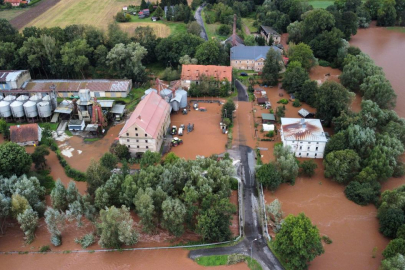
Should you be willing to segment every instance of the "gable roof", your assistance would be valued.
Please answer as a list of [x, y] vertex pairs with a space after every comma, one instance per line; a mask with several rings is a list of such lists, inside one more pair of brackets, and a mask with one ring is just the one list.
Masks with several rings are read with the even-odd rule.
[[274, 114], [261, 113], [263, 114], [261, 115], [263, 120], [266, 120], [275, 121], [275, 118]]
[[24, 90], [30, 91], [43, 90], [54, 89], [58, 92], [77, 92], [81, 89], [88, 89], [92, 92], [104, 91], [117, 92], [128, 92], [132, 84], [131, 80], [116, 80], [98, 79], [93, 80], [32, 80], [27, 83]]
[[244, 42], [237, 34], [233, 34], [229, 37], [224, 41], [223, 40], [224, 45], [226, 43], [231, 43], [232, 45], [233, 41], [233, 36], [235, 36], [236, 46], [244, 46]]
[[281, 131], [282, 129], [281, 135], [284, 140], [291, 141], [308, 141], [327, 142], [328, 140], [326, 137], [324, 130], [319, 119], [314, 119], [292, 118], [281, 118]]
[[261, 28], [267, 33], [265, 34], [279, 35], [277, 31], [275, 31], [272, 27], [268, 26], [263, 26], [262, 24]]
[[36, 141], [39, 139], [38, 128], [39, 128], [38, 124], [34, 123], [34, 124], [19, 125], [13, 126], [10, 127], [10, 141], [17, 143], [21, 143], [31, 141]]
[[281, 54], [282, 50], [275, 46], [235, 46], [237, 47], [232, 47], [230, 50], [230, 60], [257, 60], [261, 58], [262, 58], [266, 59], [267, 52], [271, 49], [273, 49]]
[[229, 82], [232, 81], [232, 67], [230, 66], [225, 66], [205, 65], [183, 65], [182, 67], [181, 80], [191, 80], [196, 81], [200, 79], [202, 75], [204, 75], [208, 77], [212, 77], [217, 80], [221, 80], [227, 79]]
[[135, 124], [144, 130], [150, 136], [156, 139], [159, 131], [163, 126], [166, 114], [170, 112], [170, 105], [156, 93], [152, 91], [151, 93], [147, 95], [144, 99], [140, 101], [135, 110], [127, 121], [122, 129], [119, 134], [119, 136], [125, 133], [131, 127]]

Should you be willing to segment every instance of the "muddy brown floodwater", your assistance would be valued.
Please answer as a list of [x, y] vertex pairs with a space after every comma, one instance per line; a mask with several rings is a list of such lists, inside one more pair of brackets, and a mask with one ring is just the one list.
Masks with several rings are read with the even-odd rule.
[[[309, 270], [324, 270], [322, 269], [335, 270], [348, 269], [367, 270], [378, 269], [382, 258], [381, 252], [383, 251], [389, 240], [383, 237], [378, 231], [377, 209], [373, 205], [365, 206], [360, 206], [348, 200], [344, 194], [344, 187], [323, 177], [323, 169], [322, 160], [314, 160], [318, 163], [318, 168], [315, 175], [311, 178], [305, 177], [298, 177], [295, 185], [291, 186], [283, 183], [274, 194], [268, 191], [265, 192], [266, 205], [277, 198], [281, 201], [283, 210], [286, 215], [291, 214], [295, 215], [302, 212], [311, 219], [312, 223], [318, 227], [321, 235], [327, 235], [332, 239], [333, 243], [329, 245], [323, 244], [325, 249], [325, 253], [315, 259], [310, 266]], [[373, 250], [377, 246], [376, 258], [372, 258]]]

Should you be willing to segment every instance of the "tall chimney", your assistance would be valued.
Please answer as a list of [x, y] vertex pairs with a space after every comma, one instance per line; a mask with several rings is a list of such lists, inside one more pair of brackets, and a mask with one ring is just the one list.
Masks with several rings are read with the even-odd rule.
[[236, 22], [237, 18], [235, 13], [234, 16], [233, 30], [232, 41], [232, 45], [234, 46], [238, 45], [236, 43]]

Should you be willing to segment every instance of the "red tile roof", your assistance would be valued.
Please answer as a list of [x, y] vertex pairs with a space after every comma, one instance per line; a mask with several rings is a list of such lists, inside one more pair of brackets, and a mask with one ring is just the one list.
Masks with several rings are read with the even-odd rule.
[[233, 80], [232, 79], [232, 67], [230, 66], [225, 66], [205, 65], [183, 65], [182, 68], [181, 80], [189, 80], [196, 81], [200, 79], [202, 75], [204, 75], [208, 77], [212, 77], [217, 80], [221, 81], [226, 79], [229, 81]]
[[36, 141], [40, 138], [37, 137], [39, 136], [38, 131], [38, 124], [34, 123], [34, 124], [19, 125], [13, 126], [10, 127], [10, 140], [13, 142], [17, 143], [21, 143], [31, 141]]
[[103, 91], [120, 92], [129, 92], [131, 85], [131, 80], [109, 80], [99, 79], [97, 80], [33, 80], [27, 83], [25, 89], [29, 91], [43, 90], [47, 90], [51, 87], [54, 87], [56, 91], [61, 92], [77, 92], [81, 89], [88, 89], [93, 92]]
[[119, 135], [125, 134], [129, 128], [130, 128], [135, 124], [141, 128], [145, 130], [148, 135], [156, 139], [159, 131], [164, 124], [166, 114], [170, 112], [170, 105], [159, 95], [156, 92], [152, 91], [139, 103], [129, 119], [126, 122]]

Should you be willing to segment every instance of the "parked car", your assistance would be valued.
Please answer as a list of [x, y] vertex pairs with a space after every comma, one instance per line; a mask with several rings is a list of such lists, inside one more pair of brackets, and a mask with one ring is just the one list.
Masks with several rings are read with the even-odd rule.
[[176, 126], [172, 126], [172, 127], [170, 131], [171, 136], [172, 135], [176, 135], [177, 133], [177, 127]]
[[241, 76], [247, 76], [249, 75], [245, 72], [241, 72], [240, 75]]

